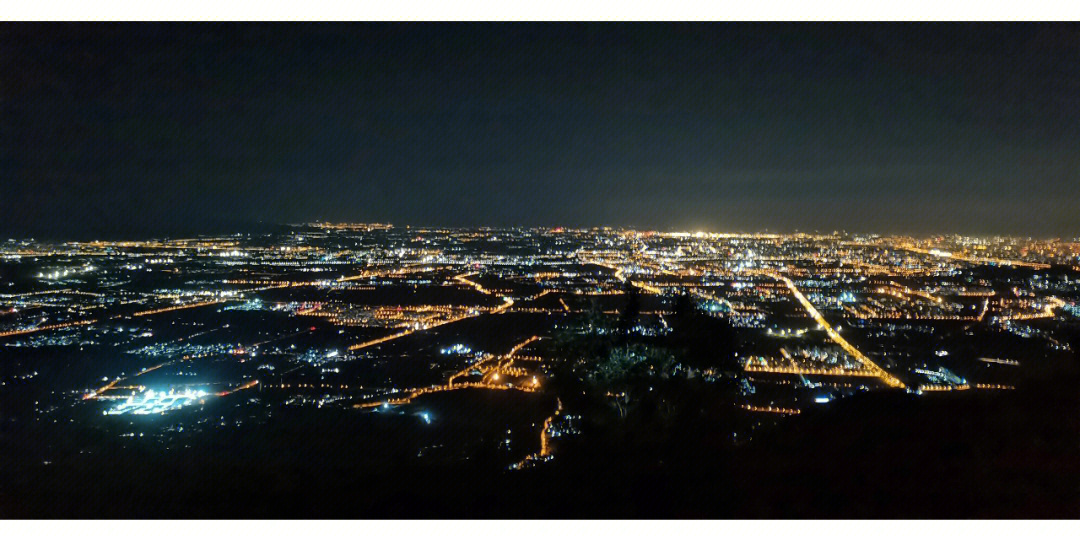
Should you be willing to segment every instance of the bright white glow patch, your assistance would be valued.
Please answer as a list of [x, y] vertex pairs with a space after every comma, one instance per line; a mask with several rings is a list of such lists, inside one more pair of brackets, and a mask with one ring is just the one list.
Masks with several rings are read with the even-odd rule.
[[177, 393], [171, 389], [167, 392], [157, 392], [148, 389], [141, 397], [135, 396], [128, 397], [124, 402], [105, 412], [106, 415], [132, 414], [136, 415], [157, 414], [162, 414], [169, 411], [179, 409], [197, 400], [204, 398], [209, 394], [203, 390], [195, 391], [188, 389], [181, 393]]

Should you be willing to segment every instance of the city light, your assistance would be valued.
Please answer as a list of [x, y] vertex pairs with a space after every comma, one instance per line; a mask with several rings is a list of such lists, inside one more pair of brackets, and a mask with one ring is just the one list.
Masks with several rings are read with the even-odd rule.
[[186, 389], [178, 394], [173, 388], [166, 391], [146, 390], [141, 397], [131, 396], [119, 404], [104, 412], [105, 415], [119, 415], [128, 414], [137, 415], [160, 414], [179, 409], [193, 403], [202, 401], [209, 395], [206, 391]]

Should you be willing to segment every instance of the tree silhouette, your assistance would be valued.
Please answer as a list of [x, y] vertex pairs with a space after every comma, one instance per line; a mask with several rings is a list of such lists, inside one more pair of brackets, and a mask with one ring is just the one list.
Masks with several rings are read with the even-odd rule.
[[623, 287], [627, 300], [621, 312], [617, 328], [619, 334], [624, 341], [628, 338], [639, 317], [641, 306], [640, 292], [631, 282], [625, 281]]
[[734, 356], [737, 346], [737, 340], [735, 330], [728, 319], [713, 316], [701, 310], [688, 292], [684, 290], [675, 300], [671, 325], [672, 331], [668, 338], [668, 346], [676, 351], [680, 360], [690, 367], [701, 369], [712, 369], [735, 370], [738, 366]]

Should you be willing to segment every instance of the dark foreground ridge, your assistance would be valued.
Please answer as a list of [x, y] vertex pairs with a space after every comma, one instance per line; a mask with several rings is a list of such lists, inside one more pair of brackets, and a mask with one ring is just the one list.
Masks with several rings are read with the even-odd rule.
[[350, 444], [388, 433], [357, 432], [322, 415], [264, 433], [252, 432], [231, 443], [178, 456], [110, 454], [79, 465], [5, 471], [7, 489], [0, 501], [3, 517], [158, 518], [645, 518], [1077, 518], [1080, 514], [1080, 466], [1075, 458], [1079, 442], [1075, 376], [1038, 393], [1017, 392], [1005, 397], [956, 393], [927, 399], [899, 393], [866, 393], [838, 403], [824, 411], [787, 420], [779, 430], [741, 447], [717, 447], [688, 432], [682, 440], [669, 440], [658, 446], [626, 440], [589, 441], [565, 452], [547, 466], [521, 471], [493, 472], [482, 464], [416, 467], [400, 456], [383, 455], [360, 466], [349, 453]]

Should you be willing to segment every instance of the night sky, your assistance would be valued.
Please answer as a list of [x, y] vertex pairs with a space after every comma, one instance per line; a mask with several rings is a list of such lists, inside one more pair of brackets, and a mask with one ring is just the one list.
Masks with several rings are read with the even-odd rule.
[[1075, 237], [1080, 230], [1080, 25], [912, 25], [392, 24], [320, 25], [2, 24], [0, 39], [0, 234], [45, 237], [132, 237], [232, 230], [261, 224], [315, 220], [391, 222], [398, 225], [625, 225], [643, 228], [736, 231], [835, 230], [889, 233], [1004, 233]]

